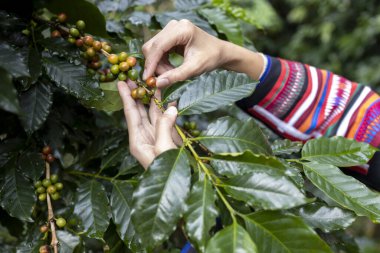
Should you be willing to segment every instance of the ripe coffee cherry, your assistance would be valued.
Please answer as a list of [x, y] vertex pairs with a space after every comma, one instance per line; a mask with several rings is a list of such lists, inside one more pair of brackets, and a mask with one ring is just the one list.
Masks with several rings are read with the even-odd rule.
[[57, 182], [58, 182], [58, 180], [59, 178], [57, 174], [54, 174], [50, 176], [50, 179], [53, 184]]
[[82, 20], [78, 20], [76, 23], [76, 27], [80, 30], [84, 30], [86, 26], [85, 22]]
[[132, 69], [128, 71], [128, 76], [130, 80], [134, 81], [138, 79], [138, 71], [136, 69]]
[[79, 37], [80, 35], [80, 33], [78, 29], [74, 28], [70, 28], [69, 31], [70, 35], [74, 37]]
[[99, 41], [94, 41], [92, 45], [95, 50], [98, 51], [102, 48], [101, 42]]
[[92, 46], [94, 41], [93, 37], [89, 35], [88, 35], [83, 38], [84, 44], [88, 46]]
[[63, 183], [59, 182], [55, 184], [56, 190], [60, 191], [61, 190], [63, 189]]
[[103, 74], [99, 76], [101, 77], [99, 78], [100, 82], [105, 82], [106, 80], [106, 75]]
[[[99, 61], [93, 61], [92, 63], [91, 61], [90, 68], [95, 69], [95, 70], [100, 68], [102, 65], [103, 64]], [[96, 54], [95, 57], [97, 56]]]
[[82, 39], [77, 39], [75, 42], [76, 46], [78, 47], [82, 47], [84, 43]]
[[137, 88], [136, 88], [132, 90], [131, 93], [131, 97], [134, 99], [138, 99], [137, 92]]
[[56, 201], [57, 200], [60, 198], [60, 194], [57, 192], [56, 192], [52, 194], [51, 195], [52, 200]]
[[48, 245], [44, 245], [39, 248], [39, 253], [49, 253], [50, 251], [50, 249]]
[[51, 36], [52, 38], [56, 38], [61, 37], [61, 33], [57, 30], [55, 30], [51, 32]]
[[117, 75], [119, 72], [119, 67], [116, 63], [115, 65], [111, 66], [110, 70], [112, 74]]
[[57, 22], [64, 23], [67, 21], [67, 15], [65, 13], [61, 13], [57, 15], [57, 19], [59, 21]]
[[47, 189], [47, 191], [50, 195], [55, 193], [56, 191], [56, 187], [54, 185], [50, 185]]
[[146, 94], [146, 90], [142, 87], [138, 87], [137, 90], [137, 98], [142, 99]]
[[137, 61], [135, 57], [130, 56], [130, 57], [127, 58], [127, 62], [130, 67], [132, 67], [136, 65], [136, 61]]
[[118, 62], [118, 56], [115, 54], [110, 54], [108, 57], [108, 62], [112, 64], [117, 64]]
[[107, 45], [103, 45], [102, 48], [103, 50], [109, 53], [113, 50], [112, 49], [111, 46]]
[[48, 232], [49, 228], [46, 224], [44, 226], [43, 224], [40, 228], [40, 232], [42, 233], [44, 233]]
[[75, 44], [76, 43], [76, 39], [72, 37], [70, 37], [66, 40], [71, 44]]
[[38, 181], [35, 182], [34, 187], [37, 188], [41, 187], [42, 186], [42, 182], [38, 180]]
[[121, 72], [120, 74], [119, 72], [118, 79], [121, 81], [125, 81], [127, 79], [127, 75], [125, 73]]
[[147, 86], [152, 88], [156, 87], [156, 78], [154, 77], [149, 77], [146, 81]]
[[49, 146], [47, 145], [43, 147], [42, 152], [43, 154], [47, 155], [52, 153], [52, 148]]
[[42, 185], [46, 188], [51, 185], [51, 180], [46, 178], [44, 180], [43, 178]]
[[47, 194], [45, 193], [41, 193], [41, 195], [40, 193], [38, 197], [39, 201], [41, 201], [42, 202], [46, 200], [47, 196]]
[[89, 47], [86, 51], [87, 55], [92, 58], [93, 57], [95, 56], [96, 52], [94, 49], [95, 48]]
[[46, 160], [49, 164], [50, 163], [54, 162], [55, 158], [52, 154], [48, 154], [50, 155], [47, 155]]
[[119, 70], [124, 72], [128, 70], [129, 68], [129, 66], [127, 62], [121, 62], [119, 65]]
[[66, 220], [63, 218], [58, 218], [56, 221], [57, 226], [61, 228], [63, 228], [66, 224]]
[[118, 56], [119, 62], [123, 62], [127, 60], [128, 54], [125, 52], [121, 52], [121, 54], [120, 52]]
[[40, 194], [45, 192], [45, 187], [41, 186], [36, 189], [37, 193], [41, 193]]

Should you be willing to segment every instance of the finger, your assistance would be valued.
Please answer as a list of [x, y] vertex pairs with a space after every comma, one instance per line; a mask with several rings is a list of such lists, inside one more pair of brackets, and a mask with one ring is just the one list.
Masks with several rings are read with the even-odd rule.
[[[158, 119], [162, 114], [161, 110], [160, 110], [156, 104], [156, 103], [152, 97], [149, 111], [149, 115], [151, 124], [152, 124], [154, 128]], [[161, 100], [161, 91], [158, 89], [157, 89], [154, 96], [158, 99], [159, 103]]]
[[165, 72], [161, 75], [157, 77], [157, 79], [156, 84], [158, 88], [164, 88], [176, 82], [185, 80], [189, 78], [198, 74], [199, 70], [199, 69], [196, 62], [193, 62], [187, 61], [178, 67], [171, 70]]
[[177, 107], [169, 107], [162, 115], [159, 119], [156, 128], [156, 136], [155, 151], [156, 155], [158, 155], [167, 150], [171, 149], [176, 148], [176, 146], [173, 141], [172, 136], [172, 130], [174, 126], [177, 116], [178, 112], [176, 108]]
[[171, 70], [174, 69], [174, 65], [173, 67], [170, 63], [166, 63], [161, 61], [157, 66], [155, 73], [159, 75], [161, 75], [166, 72]]
[[135, 101], [131, 96], [131, 92], [130, 88], [125, 82], [121, 81], [119, 81], [117, 85], [123, 104], [125, 117], [127, 122], [129, 133], [130, 135], [136, 133], [136, 131], [141, 123], [141, 119], [140, 114], [138, 110], [137, 105]]

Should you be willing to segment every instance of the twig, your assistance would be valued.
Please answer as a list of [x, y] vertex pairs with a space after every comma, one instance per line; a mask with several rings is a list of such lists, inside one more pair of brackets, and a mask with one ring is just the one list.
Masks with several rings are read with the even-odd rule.
[[[48, 219], [50, 226], [52, 236], [51, 241], [51, 246], [53, 247], [54, 251], [54, 253], [58, 253], [58, 246], [59, 242], [57, 238], [56, 231], [56, 230], [53, 207], [51, 201], [50, 196], [51, 195], [47, 194], [48, 216]], [[47, 162], [45, 162], [46, 174], [46, 178], [49, 179], [50, 179], [50, 164]]]

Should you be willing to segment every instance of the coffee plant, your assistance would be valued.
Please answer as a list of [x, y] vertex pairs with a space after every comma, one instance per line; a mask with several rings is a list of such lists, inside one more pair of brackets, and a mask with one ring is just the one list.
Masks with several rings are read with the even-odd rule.
[[[178, 252], [189, 241], [198, 252], [321, 252], [359, 252], [355, 242], [345, 231], [359, 216], [367, 217], [375, 223], [380, 222], [380, 195], [343, 172], [348, 167], [366, 164], [377, 150], [369, 145], [340, 137], [315, 139], [304, 143], [282, 140], [233, 105], [253, 92], [258, 82], [240, 73], [217, 70], [174, 85], [163, 92], [162, 100], [154, 96], [155, 78], [141, 79], [144, 58], [141, 52], [142, 43], [172, 19], [187, 19], [211, 34], [247, 47], [254, 48], [242, 31], [241, 24], [260, 26], [244, 9], [227, 1], [178, 0], [172, 5], [165, 1], [143, 0], [136, 1], [80, 0], [51, 1], [35, 0], [24, 6], [11, 5], [0, 11], [0, 112], [1, 118], [0, 151], [0, 244], [3, 252], [77, 253], [82, 252]], [[182, 145], [159, 155], [145, 172], [129, 151], [128, 136], [116, 83], [130, 79], [139, 86], [130, 94], [148, 107], [151, 100], [163, 111], [169, 102], [178, 101], [179, 117], [175, 128], [182, 139]], [[174, 53], [169, 56], [173, 65], [181, 64], [181, 58]]]

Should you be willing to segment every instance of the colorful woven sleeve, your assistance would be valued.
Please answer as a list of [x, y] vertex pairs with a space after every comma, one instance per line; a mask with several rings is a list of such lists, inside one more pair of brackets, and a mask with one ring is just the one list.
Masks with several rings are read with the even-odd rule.
[[[329, 71], [320, 69], [302, 63], [266, 56], [266, 67], [260, 79], [260, 84], [250, 97], [238, 102], [238, 105], [282, 136], [289, 139], [303, 141], [322, 136], [342, 136], [371, 144], [376, 147], [380, 147], [380, 97], [368, 87], [346, 79]], [[380, 155], [376, 154], [368, 165], [352, 168], [356, 173], [352, 172], [358, 179], [375, 188], [380, 189]]]

